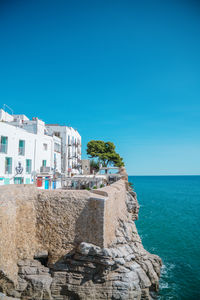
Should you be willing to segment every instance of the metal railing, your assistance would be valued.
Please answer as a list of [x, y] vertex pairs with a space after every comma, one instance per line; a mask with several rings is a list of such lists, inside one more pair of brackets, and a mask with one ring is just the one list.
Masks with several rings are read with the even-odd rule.
[[40, 168], [40, 172], [43, 173], [50, 173], [51, 168], [49, 167], [43, 166], [41, 167]]

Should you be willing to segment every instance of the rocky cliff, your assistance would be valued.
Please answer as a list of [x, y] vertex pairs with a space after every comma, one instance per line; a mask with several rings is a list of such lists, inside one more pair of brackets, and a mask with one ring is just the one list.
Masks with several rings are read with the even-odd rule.
[[[95, 196], [84, 193], [84, 199], [89, 198], [85, 203], [76, 202], [82, 207], [79, 211], [74, 203], [80, 195], [74, 193], [73, 195], [66, 191], [59, 193], [45, 193], [32, 189], [32, 198], [29, 202], [25, 196], [26, 201], [21, 208], [17, 204], [19, 197], [14, 200], [14, 194], [11, 202], [4, 197], [1, 202], [5, 213], [5, 205], [9, 203], [9, 209], [13, 208], [13, 203], [15, 210], [20, 210], [24, 205], [28, 205], [28, 211], [33, 221], [28, 224], [27, 221], [11, 223], [7, 221], [7, 225], [12, 224], [11, 228], [7, 228], [8, 236], [14, 239], [15, 229], [24, 231], [24, 239], [20, 250], [20, 243], [13, 241], [6, 243], [7, 250], [9, 254], [9, 246], [12, 250], [13, 260], [0, 258], [0, 299], [24, 299], [47, 300], [54, 299], [58, 300], [77, 299], [150, 299], [155, 296], [155, 292], [158, 291], [161, 260], [158, 256], [148, 253], [143, 247], [134, 222], [137, 218], [139, 207], [135, 193], [127, 188], [127, 182], [121, 181], [110, 187], [97, 191]], [[68, 220], [65, 210], [65, 205], [71, 206], [71, 215], [74, 211], [73, 204], [78, 215], [74, 227], [72, 214]], [[1, 242], [0, 249], [0, 256], [4, 255], [7, 251]], [[5, 227], [5, 221], [10, 218], [7, 211], [7, 217], [2, 218], [1, 225]], [[29, 229], [19, 226], [20, 224], [31, 225]], [[68, 236], [69, 231], [74, 238]], [[27, 248], [31, 249], [28, 256]], [[68, 193], [68, 198], [62, 198]], [[55, 221], [56, 216], [61, 219]], [[100, 236], [95, 236], [97, 231]], [[44, 213], [42, 217], [41, 213], [42, 209]], [[79, 226], [87, 226], [79, 229]], [[92, 230], [89, 234], [85, 232]], [[66, 241], [63, 234], [67, 236]], [[17, 245], [18, 249], [13, 248]]]

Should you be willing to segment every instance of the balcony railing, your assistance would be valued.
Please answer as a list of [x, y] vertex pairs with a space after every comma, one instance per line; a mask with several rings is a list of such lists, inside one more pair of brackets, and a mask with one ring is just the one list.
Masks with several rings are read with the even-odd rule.
[[51, 168], [49, 167], [43, 166], [41, 167], [40, 168], [40, 172], [43, 173], [50, 173]]
[[3, 153], [7, 153], [7, 144], [0, 144], [0, 152]]

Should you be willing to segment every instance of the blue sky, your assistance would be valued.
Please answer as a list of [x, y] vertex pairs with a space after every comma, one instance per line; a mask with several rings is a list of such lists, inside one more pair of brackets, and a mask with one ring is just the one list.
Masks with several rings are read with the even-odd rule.
[[64, 124], [77, 128], [82, 136], [83, 144], [83, 156], [86, 156], [85, 150], [87, 142], [94, 138], [115, 142], [118, 151], [124, 158], [128, 173], [137, 175], [182, 174], [200, 174], [200, 4], [194, 0], [127, 1], [123, 0], [64, 1], [40, 0], [0, 0], [0, 103], [9, 105], [17, 113], [25, 113], [28, 117], [37, 116], [47, 123], [57, 123]]

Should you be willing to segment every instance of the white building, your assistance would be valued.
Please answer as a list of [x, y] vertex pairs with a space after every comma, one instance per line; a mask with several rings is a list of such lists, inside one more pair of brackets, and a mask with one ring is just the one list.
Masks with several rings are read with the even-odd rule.
[[62, 166], [62, 173], [66, 176], [70, 176], [76, 174], [80, 174], [81, 172], [81, 137], [77, 130], [76, 130], [71, 127], [58, 125], [59, 124], [47, 124], [46, 127], [47, 128], [49, 133], [54, 135], [60, 137], [62, 141], [62, 154], [61, 158]]
[[24, 115], [11, 115], [0, 109], [0, 185], [5, 184], [13, 184], [22, 183], [27, 184], [32, 183], [37, 179], [37, 186], [42, 188], [53, 188], [60, 187], [61, 183], [61, 140], [58, 136], [50, 135], [45, 127], [45, 123], [37, 118], [30, 120]]

